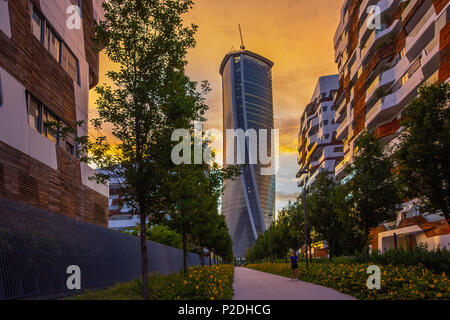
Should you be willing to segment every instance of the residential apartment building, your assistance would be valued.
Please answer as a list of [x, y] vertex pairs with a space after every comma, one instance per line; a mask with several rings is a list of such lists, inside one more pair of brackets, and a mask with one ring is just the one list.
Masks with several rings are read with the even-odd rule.
[[[449, 0], [412, 0], [408, 1], [394, 0], [346, 0], [341, 11], [341, 19], [334, 37], [335, 57], [339, 74], [339, 90], [335, 99], [336, 110], [335, 121], [338, 125], [336, 138], [343, 141], [344, 149], [344, 158], [335, 169], [335, 175], [338, 180], [345, 179], [344, 167], [353, 160], [356, 150], [355, 146], [361, 131], [365, 128], [373, 130], [385, 146], [395, 142], [395, 134], [400, 130], [400, 122], [409, 103], [417, 94], [417, 89], [426, 82], [442, 81], [447, 82], [450, 76], [449, 55], [449, 23], [450, 15]], [[450, 229], [440, 213], [420, 214], [411, 202], [405, 204], [396, 221], [381, 225], [373, 234], [372, 248], [383, 250], [393, 247], [394, 243], [402, 243], [406, 246], [412, 246], [420, 242], [427, 243], [429, 248], [450, 247]]]
[[338, 125], [334, 122], [335, 112], [334, 100], [339, 87], [338, 75], [321, 76], [318, 80], [310, 102], [306, 107], [300, 119], [300, 130], [298, 136], [298, 158], [299, 170], [297, 174], [298, 182], [298, 186], [303, 188], [306, 182], [308, 186], [313, 186], [319, 173], [324, 172], [334, 175], [334, 168], [343, 158], [343, 151], [342, 142], [336, 139], [336, 132]]
[[0, 199], [8, 199], [106, 227], [108, 223], [108, 186], [98, 185], [88, 179], [95, 171], [78, 160], [76, 153], [75, 135], [64, 136], [59, 132], [53, 132], [44, 126], [47, 121], [58, 122], [62, 127], [69, 126], [76, 130], [76, 136], [87, 136], [87, 128], [78, 128], [74, 122], [82, 120], [88, 123], [89, 91], [97, 84], [99, 76], [99, 56], [96, 52], [92, 38], [94, 34], [94, 26], [102, 15], [101, 0], [0, 0], [0, 194]]
[[121, 202], [122, 198], [120, 192], [122, 186], [121, 179], [112, 174], [109, 181], [109, 214], [108, 212], [109, 220], [108, 218], [109, 223], [108, 228], [118, 230], [123, 230], [127, 228], [131, 228], [135, 226], [140, 223], [140, 216], [134, 212], [133, 212], [132, 208]]

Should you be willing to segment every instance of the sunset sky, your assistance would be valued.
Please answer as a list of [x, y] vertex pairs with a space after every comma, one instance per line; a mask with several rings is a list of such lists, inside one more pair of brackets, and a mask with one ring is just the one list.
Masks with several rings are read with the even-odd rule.
[[[241, 24], [246, 48], [259, 54], [273, 61], [273, 90], [275, 121], [275, 128], [280, 129], [280, 169], [277, 175], [277, 211], [291, 199], [295, 199], [298, 195], [295, 176], [298, 166], [296, 162], [297, 154], [296, 150], [300, 116], [304, 108], [311, 98], [318, 77], [337, 73], [337, 66], [334, 62], [333, 36], [339, 21], [340, 10], [344, 0], [196, 0], [194, 8], [185, 18], [186, 23], [195, 23], [200, 27], [196, 36], [197, 47], [189, 52], [187, 73], [194, 81], [209, 80], [212, 89], [207, 101], [210, 108], [207, 114], [207, 127], [222, 130], [222, 89], [219, 67], [224, 55], [233, 48], [238, 49], [240, 45], [238, 23]], [[100, 70], [100, 84], [105, 81], [104, 74], [111, 66], [105, 56], [101, 53]], [[91, 95], [91, 111], [95, 110], [95, 96]], [[219, 151], [219, 160], [223, 157]]]

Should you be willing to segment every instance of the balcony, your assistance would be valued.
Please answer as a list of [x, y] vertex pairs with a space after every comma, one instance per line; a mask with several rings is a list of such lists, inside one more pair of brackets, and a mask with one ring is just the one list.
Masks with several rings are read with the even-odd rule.
[[374, 47], [380, 44], [384, 41], [389, 41], [389, 37], [396, 35], [401, 29], [401, 22], [398, 18], [390, 27], [383, 30], [377, 30], [372, 32], [369, 38], [361, 49], [361, 61], [365, 61], [369, 56], [369, 52], [372, 52]]
[[297, 164], [301, 165], [299, 164], [301, 164], [302, 156], [302, 152], [299, 152], [299, 153], [297, 157]]
[[334, 119], [336, 124], [339, 124], [343, 122], [347, 117], [347, 106], [346, 104], [345, 108], [342, 108], [341, 113], [336, 112], [335, 115]]
[[310, 176], [309, 181], [309, 185], [312, 186], [320, 173], [328, 171], [325, 168], [321, 167], [320, 167]]
[[422, 53], [422, 68], [424, 75], [425, 79], [428, 79], [439, 67], [439, 58], [440, 60], [439, 51], [439, 38], [435, 37], [424, 49]]
[[302, 178], [298, 181], [297, 186], [299, 187], [303, 187], [306, 181], [308, 176], [307, 174], [301, 173], [304, 169], [305, 168], [299, 168], [299, 169], [296, 175], [297, 178]]
[[406, 21], [406, 19], [410, 13], [411, 11], [415, 6], [418, 1], [419, 0], [410, 0], [410, 1], [404, 10], [402, 14], [402, 21]]
[[[397, 3], [401, 0], [382, 0], [377, 3], [376, 2], [378, 1], [372, 1], [375, 2], [371, 4], [376, 4], [380, 9], [381, 21], [382, 21], [386, 20], [386, 16], [388, 16], [391, 12], [393, 10], [398, 6], [393, 4], [399, 4]], [[359, 37], [359, 43], [360, 43], [367, 37], [370, 32], [374, 31], [374, 29], [369, 29], [368, 26], [369, 22], [373, 19], [373, 15], [368, 15], [367, 11], [367, 7], [365, 10], [364, 9], [365, 13], [364, 15], [360, 10], [360, 16], [362, 13], [362, 18], [366, 17], [364, 21], [361, 25]], [[361, 16], [360, 18], [359, 22], [360, 20], [361, 22]], [[375, 30], [378, 31], [382, 31], [380, 30]]]
[[379, 126], [375, 131], [375, 135], [380, 139], [395, 134], [400, 128], [400, 121], [397, 119], [392, 120], [392, 121]]
[[344, 108], [346, 107], [346, 96], [345, 92], [347, 91], [344, 91], [339, 98], [339, 101], [337, 101], [336, 108], [336, 113], [342, 113]]
[[336, 50], [335, 51], [335, 61], [337, 58], [337, 56], [339, 53], [336, 54], [338, 46], [341, 44], [342, 40], [343, 39], [339, 40], [339, 38], [342, 36], [346, 26], [347, 26], [348, 22], [348, 10], [342, 20], [340, 21], [334, 37], [334, 42]]
[[315, 150], [317, 146], [317, 138], [316, 141], [312, 142], [311, 143], [311, 147], [307, 149], [306, 159], [309, 159], [311, 155]]
[[344, 172], [344, 170], [349, 163], [350, 161], [350, 154], [347, 154], [343, 160], [335, 167], [335, 175], [337, 179], [343, 178]]
[[359, 10], [359, 21], [365, 20], [368, 14], [367, 11], [368, 6], [373, 5], [374, 5], [379, 1], [377, 0], [363, 0], [361, 4]]
[[435, 25], [436, 15], [434, 10], [434, 6], [430, 6], [430, 7], [423, 17], [421, 19], [408, 34], [405, 45], [406, 53], [409, 59], [412, 59], [418, 55], [423, 48], [423, 45], [430, 42], [435, 36]]
[[400, 89], [378, 100], [375, 104], [366, 114], [366, 126], [371, 129], [382, 123], [386, 122], [397, 114], [415, 95], [418, 87], [422, 84], [424, 77], [422, 70], [419, 68]]
[[407, 58], [402, 58], [394, 67], [380, 74], [372, 83], [366, 91], [366, 97], [365, 101], [367, 106], [368, 103], [378, 89], [383, 89], [389, 87], [393, 83], [400, 79], [406, 72], [409, 65], [409, 62]]
[[336, 139], [341, 140], [345, 139], [348, 135], [348, 132], [349, 120], [347, 117], [340, 125], [337, 129], [336, 132]]
[[390, 70], [380, 74], [377, 76], [366, 90], [366, 96], [365, 100], [366, 104], [372, 98], [374, 94], [377, 90], [381, 90], [390, 84], [392, 84], [395, 80], [394, 74], [394, 70], [390, 68]]

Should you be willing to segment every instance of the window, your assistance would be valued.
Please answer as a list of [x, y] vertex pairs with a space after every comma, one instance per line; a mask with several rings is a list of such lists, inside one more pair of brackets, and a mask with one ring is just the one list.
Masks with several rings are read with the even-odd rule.
[[[60, 143], [61, 147], [65, 149], [68, 152], [73, 155], [75, 155], [75, 137], [73, 133], [67, 132], [65, 137], [61, 139], [60, 138]], [[67, 125], [63, 123], [61, 123], [61, 127], [63, 128], [67, 127]]]
[[329, 134], [325, 134], [324, 137], [324, 139], [329, 139], [330, 134], [329, 136]]
[[[58, 134], [59, 129], [53, 130], [46, 128], [44, 128], [45, 134], [46, 137], [51, 141], [56, 144], [58, 144]], [[48, 121], [49, 122], [55, 123], [59, 123], [59, 121], [57, 117], [49, 110], [45, 109], [44, 123]]]
[[[80, 85], [79, 66], [79, 61], [64, 42], [61, 39], [48, 22], [38, 13], [36, 9], [33, 9], [32, 22], [32, 29], [33, 33], [55, 59], [78, 85]], [[80, 6], [80, 1], [71, 1], [76, 5]]]
[[40, 132], [41, 132], [41, 123], [42, 115], [41, 106], [39, 102], [33, 98], [30, 99], [30, 104], [28, 112], [29, 124], [35, 131]]
[[69, 75], [73, 80], [79, 84], [79, 64], [77, 59], [71, 52], [65, 44], [63, 44], [62, 47], [62, 60], [61, 64], [63, 68]]
[[98, 20], [98, 15], [96, 11], [95, 10], [94, 8], [93, 10], [93, 14], [94, 28], [98, 26], [98, 22], [99, 18]]
[[409, 78], [409, 76], [408, 71], [400, 80], [400, 86], [401, 86], [405, 85]]
[[42, 43], [43, 41], [43, 20], [37, 12], [36, 10], [33, 10], [32, 19], [32, 31], [35, 37]]
[[66, 151], [73, 155], [74, 155], [74, 146], [70, 143], [66, 141]]
[[325, 106], [322, 108], [323, 112], [326, 112], [328, 107], [326, 106]]
[[328, 120], [324, 120], [323, 122], [323, 126], [328, 125]]
[[54, 144], [59, 145], [64, 149], [73, 155], [75, 155], [75, 135], [70, 133], [62, 140], [60, 128], [54, 128], [54, 130], [49, 129], [45, 125], [46, 122], [51, 122], [63, 128], [68, 126], [64, 122], [59, 119], [54, 113], [27, 92], [27, 97], [29, 97], [28, 112], [29, 125], [36, 131], [40, 133], [54, 143]]
[[53, 30], [48, 26], [47, 27], [47, 34], [48, 46], [48, 50], [53, 57], [59, 62], [60, 62], [61, 42], [60, 40]]

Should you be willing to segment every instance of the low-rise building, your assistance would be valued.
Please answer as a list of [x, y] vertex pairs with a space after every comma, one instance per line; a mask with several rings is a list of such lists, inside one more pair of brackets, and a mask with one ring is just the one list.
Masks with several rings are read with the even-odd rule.
[[[108, 186], [99, 185], [88, 179], [95, 171], [80, 161], [76, 154], [76, 136], [87, 136], [87, 128], [76, 127], [75, 122], [83, 120], [88, 124], [89, 92], [98, 82], [99, 74], [99, 56], [95, 49], [92, 39], [94, 35], [94, 27], [102, 16], [101, 0], [1, 0], [0, 5], [0, 198], [12, 200], [106, 227], [108, 223], [107, 209], [108, 205]], [[53, 132], [44, 125], [48, 121], [71, 127], [76, 131], [76, 135], [62, 136], [60, 130]]]

